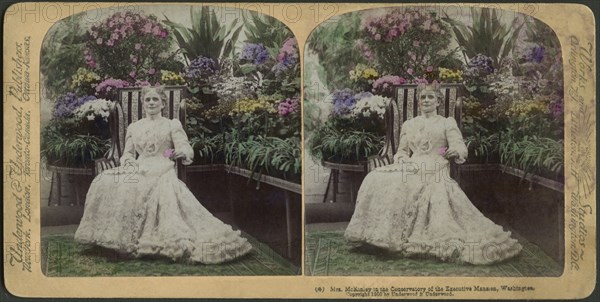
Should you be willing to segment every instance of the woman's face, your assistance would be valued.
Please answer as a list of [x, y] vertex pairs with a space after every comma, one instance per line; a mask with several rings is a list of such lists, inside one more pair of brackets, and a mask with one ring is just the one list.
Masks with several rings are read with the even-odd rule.
[[156, 91], [149, 91], [144, 97], [143, 104], [146, 114], [150, 115], [159, 114], [160, 114], [162, 109], [163, 109], [164, 105], [160, 96]]
[[436, 111], [439, 104], [439, 100], [438, 100], [436, 92], [432, 90], [427, 89], [427, 90], [422, 91], [419, 98], [419, 104], [421, 108], [421, 112], [423, 113], [427, 113], [431, 112]]

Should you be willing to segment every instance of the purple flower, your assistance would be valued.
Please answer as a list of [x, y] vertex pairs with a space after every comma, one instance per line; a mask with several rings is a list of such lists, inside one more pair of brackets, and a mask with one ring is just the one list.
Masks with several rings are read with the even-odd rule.
[[406, 80], [399, 76], [387, 75], [378, 79], [372, 84], [373, 90], [374, 92], [379, 93], [389, 92], [389, 87], [393, 85], [401, 85], [407, 82], [406, 81]]
[[493, 59], [481, 54], [479, 54], [474, 57], [470, 59], [465, 70], [464, 75], [468, 78], [482, 78], [490, 74], [495, 72], [495, 68], [493, 66]]
[[215, 74], [218, 69], [217, 65], [213, 59], [207, 57], [199, 56], [199, 57], [191, 61], [189, 66], [185, 69], [184, 76], [188, 82], [192, 82], [201, 79], [205, 79], [214, 74]]
[[240, 55], [240, 60], [246, 61], [250, 61], [256, 65], [260, 65], [264, 63], [270, 56], [268, 50], [261, 44], [246, 43]]
[[545, 49], [544, 46], [540, 45], [536, 45], [531, 49], [529, 54], [527, 55], [527, 59], [536, 63], [540, 63], [544, 58], [545, 53]]
[[333, 108], [333, 114], [336, 116], [341, 116], [349, 114], [356, 104], [356, 100], [353, 93], [350, 89], [346, 88], [346, 89], [334, 91], [332, 95], [332, 99], [334, 107]]
[[96, 94], [97, 97], [108, 99], [113, 99], [116, 88], [120, 88], [129, 87], [129, 83], [126, 81], [118, 79], [109, 78], [101, 82], [95, 86]]
[[288, 98], [284, 100], [281, 101], [278, 106], [278, 112], [280, 116], [286, 116], [292, 113], [296, 112], [299, 107], [299, 99], [295, 97], [291, 98]]
[[355, 95], [354, 97], [356, 100], [357, 101], [361, 100], [362, 98], [366, 98], [371, 97], [374, 95], [370, 92], [363, 92], [365, 91], [361, 92]]
[[276, 59], [278, 63], [271, 69], [277, 75], [288, 70], [292, 68], [299, 63], [299, 55], [297, 42], [295, 38], [291, 38], [286, 40], [280, 50], [278, 55]]
[[148, 74], [150, 75], [154, 75], [156, 73], [156, 69], [155, 68], [151, 68], [148, 70]]
[[96, 99], [96, 96], [84, 96], [77, 99], [76, 95], [70, 92], [65, 95], [58, 98], [54, 110], [54, 116], [58, 118], [64, 118], [68, 117], [72, 115], [75, 109], [89, 101]]

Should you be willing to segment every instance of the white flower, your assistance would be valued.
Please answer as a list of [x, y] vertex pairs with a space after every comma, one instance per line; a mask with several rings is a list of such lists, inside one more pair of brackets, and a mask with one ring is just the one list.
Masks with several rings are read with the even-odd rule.
[[95, 115], [92, 113], [90, 113], [87, 117], [87, 118], [89, 121], [93, 121], [95, 119]]
[[351, 113], [354, 116], [362, 115], [366, 117], [370, 117], [374, 112], [378, 117], [382, 118], [385, 112], [385, 110], [391, 99], [377, 95], [372, 95], [364, 97], [357, 101], [357, 102]]

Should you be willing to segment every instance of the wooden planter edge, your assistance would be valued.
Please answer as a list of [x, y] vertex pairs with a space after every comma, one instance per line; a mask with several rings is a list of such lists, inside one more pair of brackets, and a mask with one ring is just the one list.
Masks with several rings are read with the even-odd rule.
[[530, 182], [530, 187], [534, 183], [559, 192], [564, 193], [564, 184], [555, 180], [550, 179], [534, 174], [526, 172], [520, 169], [500, 164], [467, 164], [460, 166], [460, 171], [500, 171], [503, 173], [509, 174], [526, 180]]
[[252, 174], [252, 171], [237, 166], [233, 166], [225, 164], [211, 164], [207, 165], [191, 165], [187, 167], [187, 172], [205, 172], [222, 171], [233, 174], [248, 178], [252, 177], [254, 179], [260, 182], [268, 184], [298, 194], [302, 194], [302, 185], [283, 179], [272, 176], [261, 174], [259, 179], [256, 179], [257, 173]]

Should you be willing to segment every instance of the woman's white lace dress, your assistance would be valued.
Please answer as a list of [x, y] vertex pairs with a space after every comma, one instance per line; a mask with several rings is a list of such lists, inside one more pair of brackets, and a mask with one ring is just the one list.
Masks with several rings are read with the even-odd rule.
[[205, 263], [219, 263], [234, 259], [251, 251], [251, 245], [236, 231], [216, 218], [200, 204], [184, 183], [177, 178], [174, 162], [163, 155], [165, 150], [173, 148], [186, 154], [185, 164], [191, 163], [193, 152], [180, 121], [161, 118], [156, 120], [142, 119], [128, 126], [124, 154], [120, 161], [122, 166], [104, 172], [95, 178], [87, 194], [83, 218], [74, 236], [78, 242], [94, 244], [136, 256], [151, 255], [167, 256], [171, 259]]
[[449, 161], [442, 156], [444, 150], [439, 148], [449, 147], [457, 150], [460, 155], [458, 162], [464, 161], [467, 156], [467, 149], [454, 119], [437, 116], [427, 118], [419, 116], [405, 122], [402, 127], [398, 155], [402, 160], [393, 164], [376, 169], [367, 175], [358, 192], [356, 209], [345, 234], [346, 239], [353, 242], [368, 243], [392, 251], [401, 252], [407, 255], [431, 255], [444, 260], [481, 264], [488, 264], [500, 261], [518, 254], [522, 247], [507, 231], [484, 216], [471, 202], [455, 181], [449, 177]]

